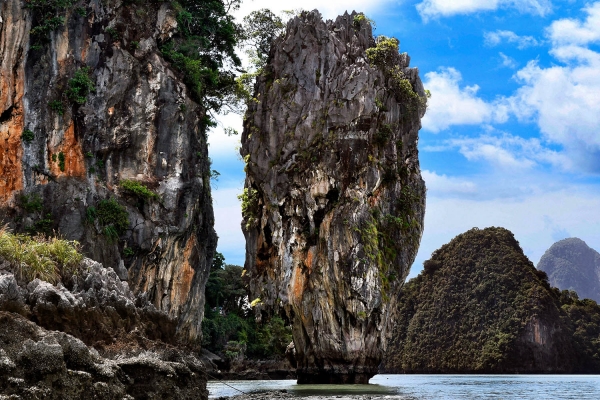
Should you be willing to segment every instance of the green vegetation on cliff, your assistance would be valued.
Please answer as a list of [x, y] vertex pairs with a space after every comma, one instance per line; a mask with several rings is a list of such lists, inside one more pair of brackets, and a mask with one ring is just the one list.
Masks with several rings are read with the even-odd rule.
[[[240, 0], [224, 1], [179, 0], [172, 2], [176, 15], [178, 26], [178, 32], [161, 46], [162, 53], [183, 75], [183, 80], [190, 91], [191, 98], [203, 105], [206, 110], [218, 112], [225, 106], [232, 106], [238, 102], [236, 90], [235, 74], [229, 70], [227, 66], [239, 67], [241, 63], [239, 58], [235, 53], [235, 47], [239, 39], [240, 29], [230, 12], [238, 8]], [[204, 123], [212, 124], [208, 119]]]
[[579, 300], [575, 292], [551, 288], [545, 272], [536, 270], [524, 254], [511, 232], [502, 228], [489, 228], [481, 230], [475, 228], [460, 235], [433, 253], [431, 259], [424, 262], [424, 272], [407, 283], [399, 298], [399, 310], [384, 366], [386, 372], [431, 373], [495, 373], [572, 372], [587, 373], [600, 371], [600, 307], [592, 300]]
[[79, 250], [79, 242], [47, 237], [40, 235], [33, 237], [27, 235], [10, 233], [4, 226], [0, 231], [0, 261], [7, 261], [10, 268], [18, 278], [28, 282], [36, 278], [50, 282], [55, 283], [63, 278], [68, 278], [76, 272], [83, 258]]
[[256, 322], [251, 311], [248, 306], [246, 290], [242, 275], [243, 270], [240, 266], [226, 264], [222, 254], [216, 253], [209, 278], [206, 287], [206, 304], [205, 315], [202, 326], [203, 336], [203, 347], [211, 351], [222, 355], [226, 358], [232, 359], [244, 356], [263, 359], [283, 356], [287, 346], [291, 341], [291, 331], [280, 317], [275, 316], [263, 323]]

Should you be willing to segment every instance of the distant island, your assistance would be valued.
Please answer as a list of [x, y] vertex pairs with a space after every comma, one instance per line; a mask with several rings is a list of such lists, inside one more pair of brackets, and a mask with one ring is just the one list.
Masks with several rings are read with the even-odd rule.
[[550, 284], [562, 290], [571, 290], [576, 292], [580, 298], [588, 298], [596, 301], [600, 301], [600, 253], [590, 247], [582, 240], [578, 238], [567, 238], [554, 243], [544, 254], [541, 258], [537, 266], [538, 269], [546, 272], [548, 276]]

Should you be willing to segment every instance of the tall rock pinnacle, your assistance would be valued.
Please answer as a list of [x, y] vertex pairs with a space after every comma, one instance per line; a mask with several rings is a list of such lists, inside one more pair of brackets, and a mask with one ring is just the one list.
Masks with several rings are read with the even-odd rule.
[[426, 96], [416, 68], [409, 68], [409, 56], [398, 53], [398, 40], [391, 38], [373, 38], [370, 23], [361, 13], [344, 14], [333, 21], [324, 22], [317, 11], [303, 13], [289, 21], [285, 34], [273, 43], [268, 63], [255, 85], [255, 97], [246, 114], [241, 153], [246, 163], [247, 176], [243, 196], [243, 228], [246, 239], [246, 272], [257, 316], [283, 312], [292, 323], [299, 383], [366, 383], [377, 371], [400, 289], [417, 252], [422, 232], [425, 204], [425, 186], [420, 174], [417, 146], [420, 118], [424, 115]]

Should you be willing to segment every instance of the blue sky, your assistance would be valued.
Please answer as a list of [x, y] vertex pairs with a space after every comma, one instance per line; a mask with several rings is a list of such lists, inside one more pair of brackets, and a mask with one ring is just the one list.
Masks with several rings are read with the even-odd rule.
[[[401, 51], [409, 53], [412, 67], [418, 67], [425, 86], [432, 94], [420, 134], [419, 148], [422, 173], [428, 189], [425, 228], [419, 253], [409, 276], [416, 276], [433, 251], [459, 234], [473, 227], [502, 226], [512, 231], [530, 259], [535, 263], [552, 243], [565, 237], [578, 236], [594, 248], [600, 249], [600, 1], [552, 0], [456, 0], [386, 1], [331, 0], [327, 2], [310, 0], [299, 3], [246, 0], [237, 14], [240, 18], [252, 10], [268, 7], [276, 12], [286, 9], [317, 9], [328, 19], [349, 10], [361, 11], [376, 22], [375, 34], [398, 37]], [[222, 174], [213, 191], [219, 247], [228, 263], [243, 265], [245, 242], [240, 228], [241, 212], [237, 197], [243, 186], [243, 164], [238, 155], [239, 137], [225, 135], [221, 128], [231, 126], [241, 130], [241, 117], [230, 114], [219, 118], [223, 124], [209, 133], [210, 151], [214, 168]]]

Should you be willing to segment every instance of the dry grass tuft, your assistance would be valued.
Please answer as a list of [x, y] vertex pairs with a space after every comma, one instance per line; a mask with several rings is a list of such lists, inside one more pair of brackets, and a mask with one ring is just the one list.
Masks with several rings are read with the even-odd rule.
[[83, 257], [79, 250], [80, 246], [78, 242], [40, 235], [34, 237], [22, 234], [12, 234], [5, 224], [0, 230], [0, 257], [8, 262], [19, 279], [30, 281], [36, 278], [47, 281], [54, 284], [63, 278], [77, 274]]

